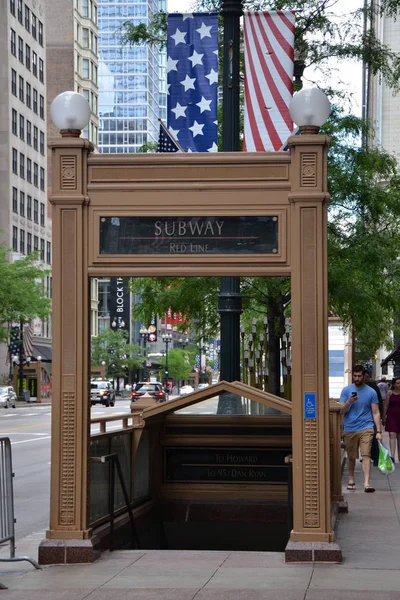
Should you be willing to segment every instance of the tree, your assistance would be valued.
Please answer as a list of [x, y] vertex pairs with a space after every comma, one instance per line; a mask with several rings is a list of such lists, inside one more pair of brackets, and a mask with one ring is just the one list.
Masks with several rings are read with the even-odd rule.
[[127, 377], [130, 370], [142, 368], [143, 364], [144, 358], [141, 354], [140, 346], [127, 343], [128, 333], [126, 330], [116, 330], [106, 329], [100, 332], [98, 336], [92, 338], [92, 343], [91, 364], [96, 366], [104, 364], [106, 377]]
[[44, 279], [48, 271], [38, 261], [37, 252], [10, 263], [10, 252], [3, 242], [0, 246], [0, 342], [8, 341], [9, 329], [12, 322], [27, 323], [37, 317], [44, 319], [51, 313], [51, 301], [47, 296], [44, 286]]
[[[193, 353], [185, 349], [173, 348], [168, 353], [168, 377], [178, 382], [178, 388], [179, 386], [179, 382], [189, 378], [193, 370], [195, 357]], [[163, 372], [165, 372], [166, 366], [166, 356], [163, 356], [160, 360], [160, 362]]]

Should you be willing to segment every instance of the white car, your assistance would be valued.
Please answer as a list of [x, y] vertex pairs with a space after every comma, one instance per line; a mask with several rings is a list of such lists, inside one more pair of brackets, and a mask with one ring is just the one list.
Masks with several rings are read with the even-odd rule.
[[13, 387], [11, 386], [1, 386], [0, 389], [0, 406], [7, 408], [11, 407], [16, 408], [16, 403], [17, 397]]
[[199, 390], [203, 389], [210, 386], [209, 385], [208, 383], [199, 383], [197, 387], [198, 391]]
[[194, 392], [194, 388], [190, 385], [185, 385], [181, 387], [179, 393], [180, 396], [188, 394]]

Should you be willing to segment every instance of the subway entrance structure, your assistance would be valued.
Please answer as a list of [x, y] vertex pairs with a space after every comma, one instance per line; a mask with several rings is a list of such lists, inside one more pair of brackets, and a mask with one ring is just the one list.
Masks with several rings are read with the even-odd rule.
[[90, 352], [89, 313], [90, 277], [205, 276], [290, 276], [292, 313], [292, 408], [293, 525], [286, 551], [287, 560], [316, 560], [337, 562], [342, 558], [331, 527], [331, 500], [329, 454], [329, 413], [327, 353], [327, 156], [329, 138], [317, 133], [319, 127], [302, 128], [302, 133], [289, 139], [289, 153], [248, 153], [108, 155], [95, 154], [90, 143], [78, 136], [85, 123], [72, 121], [60, 126], [61, 137], [50, 142], [52, 155], [53, 257], [53, 386], [50, 526], [39, 548], [39, 560], [47, 562], [86, 562], [93, 561], [95, 542], [89, 519], [90, 461], [90, 404], [89, 400]]

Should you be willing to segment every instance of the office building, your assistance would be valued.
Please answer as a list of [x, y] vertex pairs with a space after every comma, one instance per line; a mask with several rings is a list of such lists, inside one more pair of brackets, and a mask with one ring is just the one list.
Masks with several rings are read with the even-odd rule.
[[[0, 23], [0, 43], [3, 68], [0, 73], [0, 104], [2, 128], [0, 150], [0, 186], [1, 190], [0, 213], [0, 239], [13, 251], [11, 259], [14, 260], [38, 250], [41, 262], [49, 266], [51, 262], [51, 223], [47, 215], [47, 189], [46, 94], [46, 67], [45, 46], [44, 3], [28, 0], [1, 0], [2, 17]], [[37, 319], [33, 324], [35, 336], [47, 340], [51, 335], [51, 324]], [[0, 347], [0, 371], [3, 375], [10, 369], [6, 364], [7, 348], [5, 344]], [[51, 278], [47, 276], [45, 284], [51, 295]]]

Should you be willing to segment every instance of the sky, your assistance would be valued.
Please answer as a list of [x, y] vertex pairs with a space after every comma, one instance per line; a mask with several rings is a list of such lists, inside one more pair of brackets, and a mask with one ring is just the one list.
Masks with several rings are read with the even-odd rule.
[[[352, 92], [354, 96], [351, 106], [351, 111], [360, 116], [361, 114], [361, 98], [362, 76], [362, 70], [361, 63], [347, 61], [343, 61], [336, 65], [340, 73], [340, 78], [345, 84], [346, 88]], [[177, 11], [182, 12], [189, 12], [193, 4], [193, 0], [167, 0], [167, 12], [173, 12]], [[363, 0], [338, 0], [335, 10], [339, 15], [342, 12], [347, 13], [363, 5]], [[306, 69], [304, 74], [305, 78], [314, 79], [312, 71]], [[310, 87], [312, 84], [305, 81], [303, 87]]]

